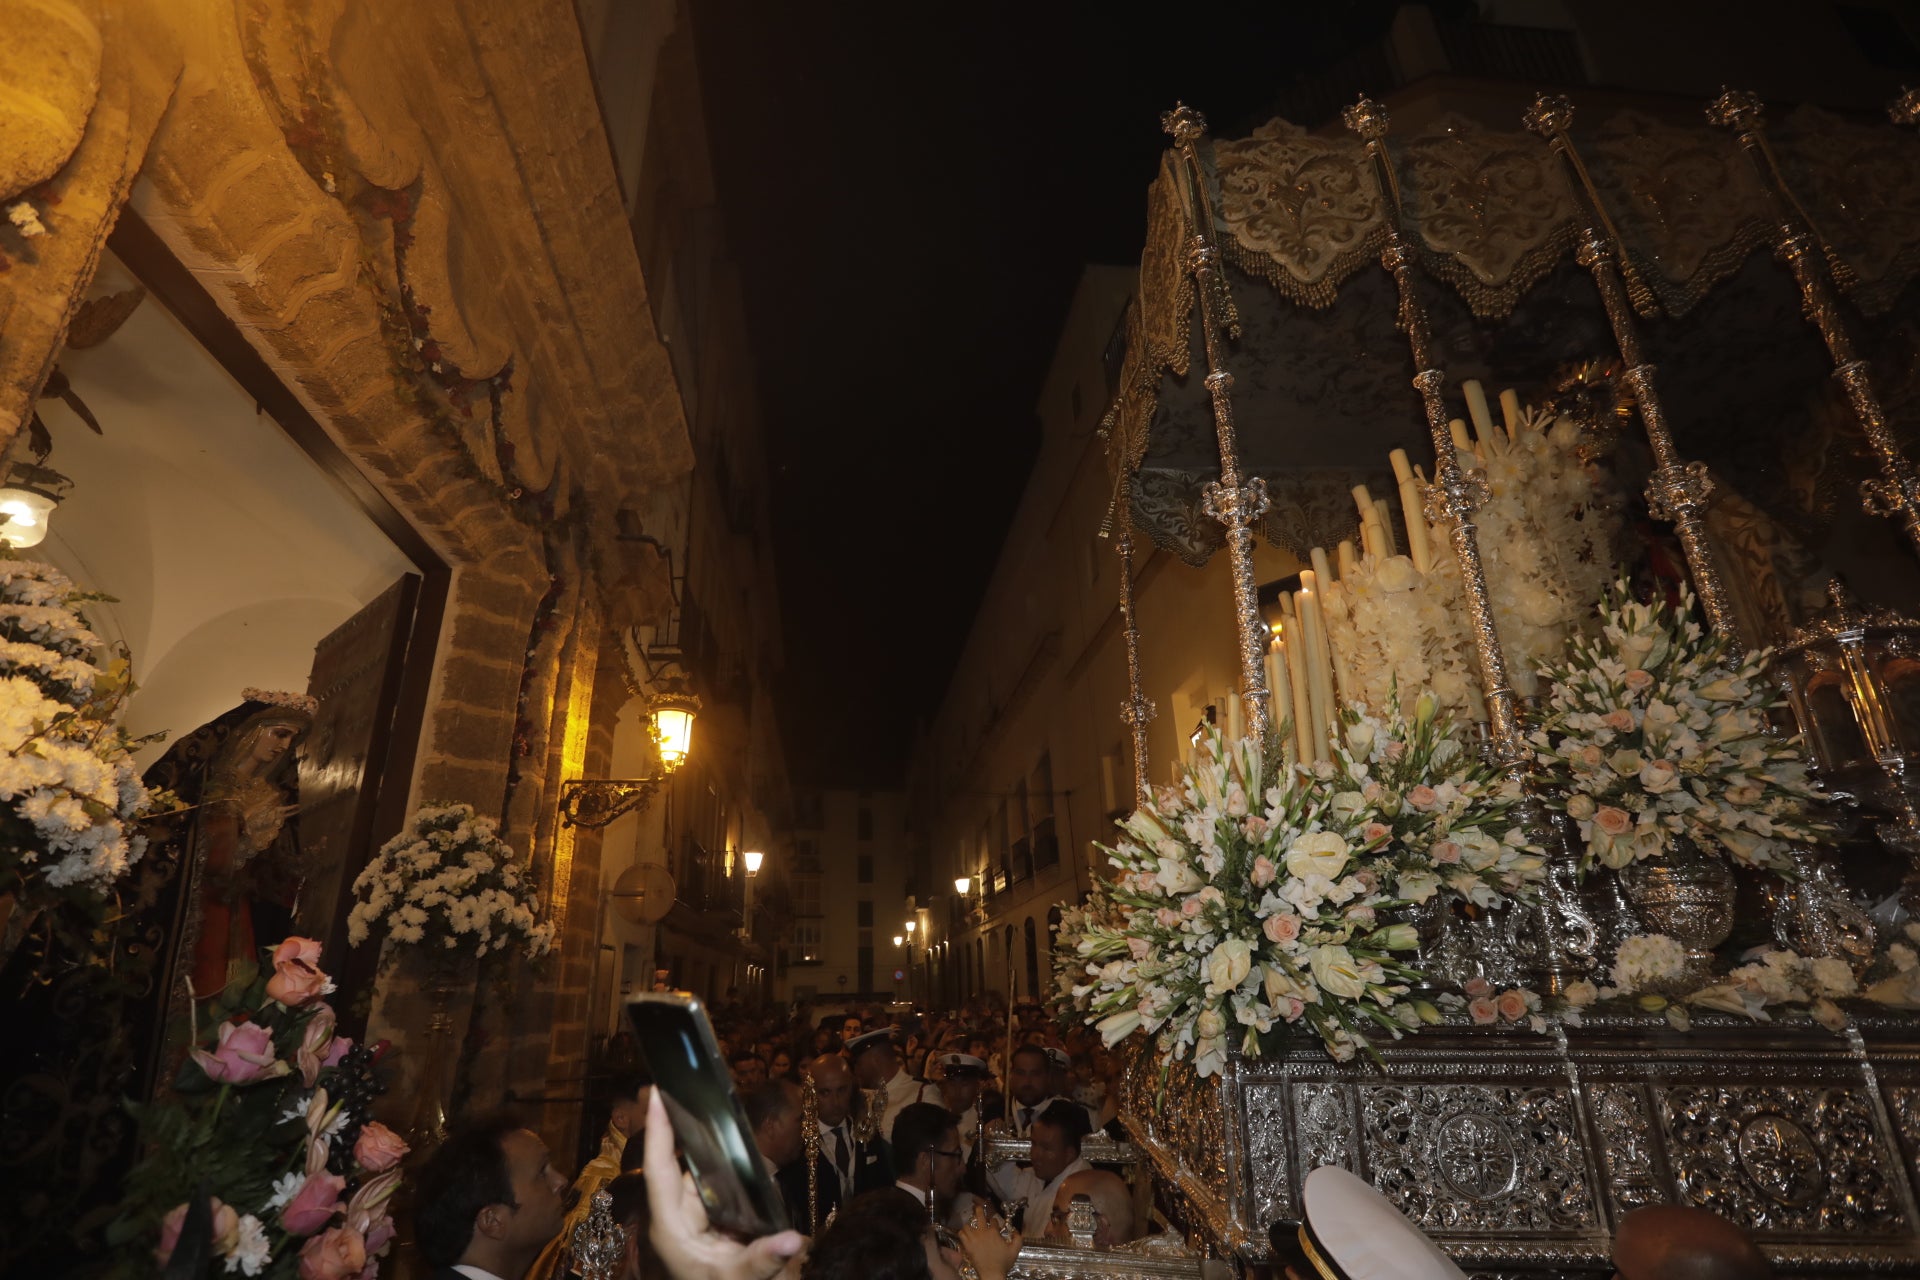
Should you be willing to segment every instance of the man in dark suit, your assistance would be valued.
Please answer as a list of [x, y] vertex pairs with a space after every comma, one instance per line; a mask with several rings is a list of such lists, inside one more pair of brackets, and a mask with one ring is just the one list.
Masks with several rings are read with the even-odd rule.
[[422, 1257], [433, 1269], [433, 1280], [522, 1280], [547, 1243], [559, 1232], [565, 1213], [566, 1177], [553, 1167], [545, 1143], [534, 1133], [508, 1118], [493, 1118], [452, 1134], [428, 1159], [415, 1181], [415, 1238]]
[[885, 1142], [877, 1131], [864, 1142], [856, 1141], [853, 1111], [854, 1087], [850, 1069], [841, 1054], [827, 1054], [806, 1063], [802, 1072], [814, 1081], [819, 1152], [816, 1162], [818, 1222], [809, 1222], [807, 1161], [804, 1155], [783, 1167], [777, 1176], [793, 1225], [805, 1234], [813, 1234], [835, 1208], [861, 1193], [891, 1186], [895, 1177]]

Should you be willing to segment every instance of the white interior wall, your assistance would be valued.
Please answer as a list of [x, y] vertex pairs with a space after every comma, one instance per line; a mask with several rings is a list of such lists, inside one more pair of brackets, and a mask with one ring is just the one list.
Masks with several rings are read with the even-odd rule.
[[[72, 493], [53, 514], [47, 539], [26, 554], [54, 563], [84, 588], [117, 597], [88, 610], [102, 636], [130, 647], [138, 689], [125, 721], [131, 732], [183, 735], [238, 703], [245, 686], [305, 691], [315, 643], [414, 567], [360, 509], [244, 391], [158, 300], [149, 296], [117, 333], [96, 348], [66, 351], [59, 364], [104, 430], [97, 436], [63, 403], [50, 397], [39, 406], [55, 442], [49, 464], [74, 480]], [[134, 283], [123, 264], [108, 254], [96, 279], [95, 294], [119, 292]], [[144, 751], [143, 764], [165, 749], [158, 743]]]

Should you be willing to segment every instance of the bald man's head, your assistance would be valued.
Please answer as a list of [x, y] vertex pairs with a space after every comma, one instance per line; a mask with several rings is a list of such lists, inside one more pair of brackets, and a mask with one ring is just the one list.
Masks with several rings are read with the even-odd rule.
[[814, 1082], [816, 1096], [816, 1116], [821, 1123], [831, 1128], [847, 1120], [852, 1100], [852, 1077], [846, 1060], [839, 1054], [826, 1054], [812, 1060], [803, 1067], [803, 1074]]
[[1772, 1267], [1746, 1231], [1704, 1209], [1665, 1205], [1640, 1208], [1622, 1218], [1614, 1238], [1613, 1259], [1619, 1280], [1771, 1280]]
[[1103, 1170], [1091, 1169], [1074, 1173], [1063, 1180], [1057, 1191], [1052, 1210], [1052, 1217], [1045, 1230], [1047, 1239], [1062, 1242], [1070, 1242], [1069, 1219], [1071, 1204], [1076, 1195], [1088, 1195], [1097, 1214], [1094, 1247], [1102, 1249], [1110, 1249], [1135, 1238], [1131, 1197], [1125, 1182], [1119, 1175]]

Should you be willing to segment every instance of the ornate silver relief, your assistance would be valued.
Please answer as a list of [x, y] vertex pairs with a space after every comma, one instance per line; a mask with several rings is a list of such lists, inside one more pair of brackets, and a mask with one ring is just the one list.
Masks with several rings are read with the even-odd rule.
[[1672, 1086], [1657, 1091], [1674, 1181], [1683, 1199], [1712, 1209], [1756, 1231], [1895, 1234], [1906, 1230], [1906, 1219], [1885, 1168], [1886, 1155], [1874, 1127], [1870, 1102], [1857, 1089], [1810, 1086], [1726, 1086]]
[[1270, 1223], [1278, 1219], [1295, 1217], [1286, 1120], [1287, 1093], [1284, 1086], [1271, 1084], [1247, 1084], [1243, 1090], [1243, 1107], [1247, 1129], [1246, 1157], [1249, 1167], [1254, 1218], [1257, 1223]]
[[1409, 1084], [1362, 1088], [1366, 1152], [1374, 1185], [1425, 1231], [1446, 1234], [1530, 1231], [1559, 1232], [1591, 1226], [1597, 1221], [1568, 1090], [1542, 1087]]
[[1646, 1100], [1640, 1086], [1626, 1084], [1591, 1085], [1586, 1091], [1597, 1135], [1609, 1198], [1615, 1217], [1636, 1208], [1669, 1200], [1655, 1169]]

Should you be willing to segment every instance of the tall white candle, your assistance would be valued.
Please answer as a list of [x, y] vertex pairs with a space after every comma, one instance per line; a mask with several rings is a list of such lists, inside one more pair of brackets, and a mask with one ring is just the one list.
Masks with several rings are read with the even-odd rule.
[[[1370, 559], [1379, 557], [1385, 554], [1379, 545], [1378, 532], [1371, 527], [1373, 517], [1371, 498], [1365, 485], [1354, 485], [1351, 492], [1360, 520], [1360, 545], [1364, 556]], [[1342, 569], [1343, 577], [1346, 571]]]
[[[1303, 570], [1301, 574], [1302, 587], [1297, 600], [1301, 613], [1305, 651], [1310, 656], [1309, 687], [1313, 729], [1311, 745], [1313, 761], [1328, 758], [1328, 729], [1334, 705], [1332, 670], [1319, 594], [1321, 575], [1314, 570]], [[1325, 563], [1324, 549], [1315, 548], [1312, 554], [1318, 562]]]
[[1297, 760], [1310, 762], [1312, 758], [1312, 722], [1308, 650], [1303, 640], [1304, 631], [1293, 592], [1283, 596], [1284, 622], [1286, 641], [1283, 647], [1282, 658], [1286, 666], [1295, 718], [1293, 733]]
[[1423, 574], [1431, 569], [1430, 540], [1425, 519], [1423, 496], [1405, 450], [1396, 448], [1389, 455], [1396, 479], [1409, 543], [1409, 554], [1417, 570]]
[[1509, 388], [1502, 391], [1499, 396], [1499, 402], [1502, 412], [1505, 428], [1509, 441], [1517, 441], [1521, 420], [1519, 400], [1516, 390]]
[[1240, 692], [1230, 692], [1224, 699], [1226, 710], [1226, 736], [1229, 741], [1236, 741], [1244, 736], [1244, 719], [1243, 700]]
[[[1340, 580], [1345, 581], [1352, 578], [1357, 567], [1357, 559], [1354, 544], [1351, 540], [1342, 540], [1337, 544], [1336, 555]], [[1365, 532], [1363, 525], [1363, 537]]]
[[1373, 502], [1376, 530], [1383, 555], [1390, 556], [1397, 554], [1397, 547], [1394, 533], [1390, 505], [1385, 497], [1375, 497]]
[[1467, 431], [1464, 420], [1455, 418], [1450, 421], [1450, 431], [1456, 450], [1467, 456], [1462, 459], [1462, 467], [1474, 465], [1471, 459], [1474, 452], [1473, 442]]
[[1500, 438], [1495, 436], [1493, 423], [1485, 393], [1478, 380], [1468, 380], [1461, 384], [1477, 441], [1484, 452], [1500, 452]]
[[1284, 644], [1277, 635], [1271, 642], [1265, 660], [1267, 677], [1271, 694], [1271, 721], [1277, 733], [1284, 724], [1288, 733], [1292, 733], [1291, 722], [1294, 712], [1292, 690], [1288, 673]]

